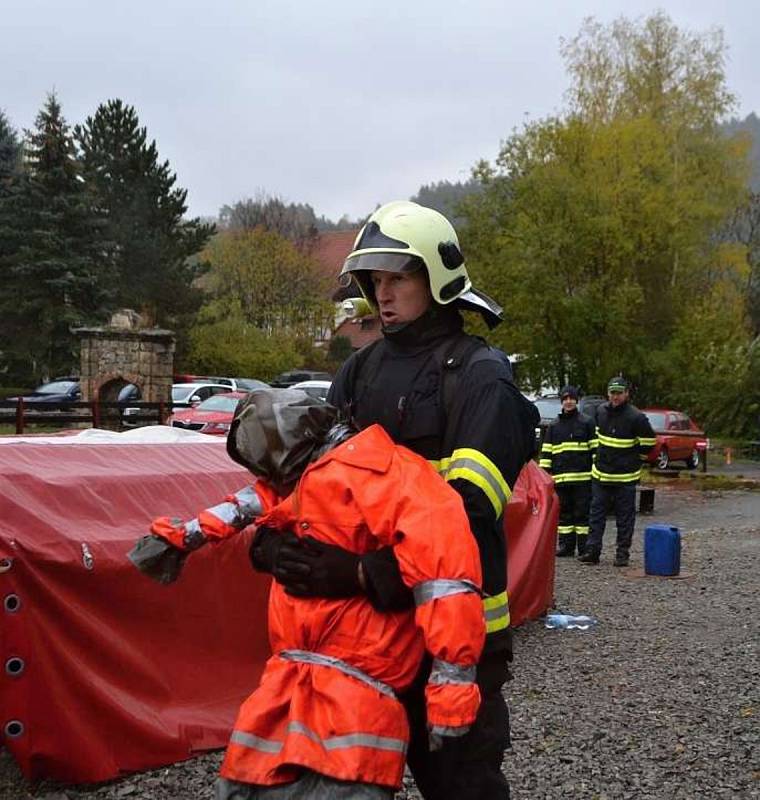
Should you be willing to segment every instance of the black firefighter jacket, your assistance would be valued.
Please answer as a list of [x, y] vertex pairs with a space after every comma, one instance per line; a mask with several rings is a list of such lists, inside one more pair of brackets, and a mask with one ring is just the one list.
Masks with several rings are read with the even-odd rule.
[[576, 409], [570, 412], [562, 411], [549, 426], [542, 444], [539, 466], [545, 469], [553, 476], [555, 484], [591, 481], [592, 456], [598, 442], [594, 422], [591, 418]]
[[603, 483], [634, 483], [639, 480], [641, 472], [641, 464], [657, 441], [647, 415], [628, 402], [616, 408], [608, 402], [597, 408], [597, 429], [598, 446], [595, 462], [592, 468], [592, 477]]

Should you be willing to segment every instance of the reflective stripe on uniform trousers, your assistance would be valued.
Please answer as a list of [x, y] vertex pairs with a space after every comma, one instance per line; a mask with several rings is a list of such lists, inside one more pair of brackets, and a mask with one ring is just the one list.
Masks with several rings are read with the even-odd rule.
[[564, 535], [565, 534], [570, 534], [574, 532], [574, 525], [558, 525], [557, 530], [558, 534]]
[[451, 456], [437, 461], [432, 459], [430, 462], [446, 481], [450, 482], [457, 479], [467, 480], [482, 490], [493, 506], [497, 518], [501, 516], [512, 492], [496, 465], [486, 456], [481, 452], [471, 448], [460, 448], [453, 451]]

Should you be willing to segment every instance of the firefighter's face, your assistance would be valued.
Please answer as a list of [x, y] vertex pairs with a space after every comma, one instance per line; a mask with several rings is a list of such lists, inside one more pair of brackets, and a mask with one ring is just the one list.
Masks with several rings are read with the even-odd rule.
[[629, 396], [629, 391], [608, 391], [608, 398], [613, 407], [617, 407], [623, 404], [628, 400]]
[[569, 412], [573, 411], [577, 407], [578, 401], [576, 398], [570, 395], [566, 395], [561, 398], [561, 404], [564, 411]]
[[425, 270], [421, 269], [411, 273], [399, 273], [376, 270], [370, 273], [382, 324], [389, 325], [411, 322], [419, 318], [430, 306], [432, 299]]

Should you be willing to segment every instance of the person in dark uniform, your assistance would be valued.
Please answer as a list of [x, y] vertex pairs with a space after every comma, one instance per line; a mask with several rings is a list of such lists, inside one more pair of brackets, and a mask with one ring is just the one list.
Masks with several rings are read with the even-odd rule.
[[547, 470], [553, 477], [560, 504], [557, 557], [569, 557], [575, 554], [576, 546], [579, 555], [583, 553], [589, 529], [589, 511], [591, 496], [591, 478], [592, 456], [597, 443], [594, 420], [578, 411], [579, 392], [576, 387], [567, 385], [560, 392], [562, 410], [556, 419], [549, 426], [542, 444], [539, 466]]
[[592, 471], [592, 497], [590, 515], [590, 527], [585, 551], [578, 559], [585, 564], [598, 564], [600, 559], [607, 509], [614, 506], [617, 528], [616, 555], [613, 564], [617, 567], [628, 567], [630, 547], [634, 530], [636, 487], [640, 479], [641, 465], [657, 441], [647, 416], [629, 402], [630, 388], [627, 379], [616, 375], [608, 383], [608, 402], [598, 407], [596, 416], [598, 447]]
[[[441, 749], [429, 741], [423, 695], [431, 664], [426, 661], [412, 689], [403, 698], [411, 729], [408, 763], [425, 800], [505, 800], [510, 791], [501, 767], [503, 752], [509, 745], [509, 714], [502, 692], [512, 658], [503, 513], [521, 468], [532, 456], [538, 413], [513, 384], [504, 355], [463, 331], [462, 310], [479, 312], [491, 328], [501, 320], [501, 309], [489, 298], [472, 287], [454, 228], [442, 214], [411, 202], [397, 201], [378, 208], [361, 231], [342, 269], [342, 279], [353, 279], [381, 319], [383, 337], [354, 354], [342, 365], [327, 399], [362, 427], [379, 422], [394, 441], [427, 458], [460, 495], [481, 556], [487, 638], [476, 676], [483, 700], [475, 723], [465, 736], [448, 740]], [[252, 549], [257, 564], [268, 563], [274, 576], [293, 594], [311, 596], [366, 594], [376, 608], [390, 612], [411, 606], [415, 598], [401, 580], [397, 563], [389, 547], [360, 557], [330, 545], [312, 551], [269, 540], [265, 536], [255, 538]]]

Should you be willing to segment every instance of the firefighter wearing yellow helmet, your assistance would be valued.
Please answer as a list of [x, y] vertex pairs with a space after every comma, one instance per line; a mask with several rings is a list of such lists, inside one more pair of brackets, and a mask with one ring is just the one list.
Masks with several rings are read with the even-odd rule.
[[455, 229], [447, 219], [437, 211], [409, 201], [395, 201], [382, 206], [370, 218], [359, 234], [341, 272], [341, 282], [347, 284], [352, 276], [356, 280], [365, 298], [375, 309], [377, 304], [370, 276], [376, 270], [395, 273], [411, 273], [425, 267], [433, 302], [443, 305], [451, 305], [480, 313], [491, 328], [502, 319], [502, 309], [494, 300], [472, 287]]
[[[399, 201], [382, 206], [367, 220], [341, 270], [341, 282], [355, 281], [381, 320], [383, 337], [350, 356], [332, 383], [328, 400], [362, 428], [378, 422], [394, 440], [428, 459], [461, 497], [481, 556], [487, 638], [477, 675], [483, 704], [468, 735], [448, 742], [442, 751], [430, 746], [424, 708], [424, 685], [431, 678], [429, 662], [403, 699], [412, 731], [407, 761], [425, 800], [506, 800], [510, 787], [501, 771], [502, 755], [509, 742], [509, 714], [501, 689], [507, 678], [511, 651], [503, 514], [519, 472], [532, 455], [538, 415], [513, 384], [508, 359], [479, 338], [464, 333], [462, 311], [477, 311], [491, 327], [499, 322], [502, 310], [494, 301], [472, 287], [456, 232], [441, 213], [411, 202]], [[389, 547], [360, 557], [336, 547], [323, 546], [319, 554], [296, 545], [284, 544], [269, 551], [269, 571], [293, 593], [305, 596], [350, 596], [363, 591], [378, 610], [391, 612], [424, 601], [407, 590]], [[445, 683], [445, 673], [431, 677]]]

